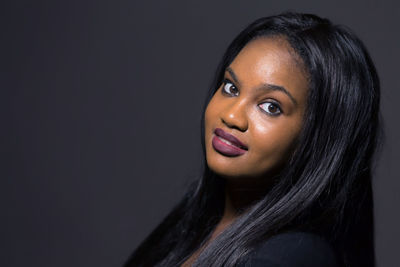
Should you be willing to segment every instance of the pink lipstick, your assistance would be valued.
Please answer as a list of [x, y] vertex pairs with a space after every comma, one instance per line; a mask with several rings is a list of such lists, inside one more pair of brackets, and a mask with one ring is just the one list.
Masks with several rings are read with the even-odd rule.
[[248, 147], [238, 139], [232, 135], [226, 132], [219, 128], [216, 128], [214, 132], [215, 135], [213, 136], [212, 143], [214, 149], [224, 155], [229, 156], [238, 156], [244, 154], [248, 149]]

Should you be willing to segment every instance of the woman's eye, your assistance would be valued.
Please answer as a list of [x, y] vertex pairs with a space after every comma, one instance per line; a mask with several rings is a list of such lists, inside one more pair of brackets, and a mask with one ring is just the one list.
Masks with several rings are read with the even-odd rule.
[[266, 102], [259, 105], [264, 111], [273, 116], [276, 116], [282, 113], [282, 112], [278, 104], [271, 102]]
[[233, 85], [234, 84], [228, 81], [224, 81], [223, 88], [222, 87], [223, 92], [228, 94], [231, 95], [237, 96], [239, 93], [238, 89]]

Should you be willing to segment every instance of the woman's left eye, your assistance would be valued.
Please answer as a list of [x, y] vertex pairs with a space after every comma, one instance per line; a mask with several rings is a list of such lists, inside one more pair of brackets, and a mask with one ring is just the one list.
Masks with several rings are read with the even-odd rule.
[[265, 102], [259, 105], [265, 112], [272, 116], [276, 116], [282, 113], [282, 112], [278, 104], [273, 102]]

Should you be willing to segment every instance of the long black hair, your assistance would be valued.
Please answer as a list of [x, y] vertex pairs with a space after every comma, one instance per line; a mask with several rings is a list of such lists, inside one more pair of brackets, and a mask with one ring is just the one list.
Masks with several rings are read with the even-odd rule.
[[[194, 266], [235, 266], [261, 242], [278, 233], [295, 230], [312, 232], [322, 236], [333, 245], [345, 266], [375, 266], [373, 239], [374, 234], [371, 178], [374, 156], [380, 137], [380, 117], [379, 113], [380, 93], [379, 79], [373, 63], [363, 43], [349, 30], [343, 26], [333, 25], [330, 21], [311, 14], [285, 13], [258, 19], [247, 27], [232, 41], [219, 64], [204, 106], [201, 127], [203, 152], [205, 156], [204, 133], [204, 111], [211, 98], [222, 82], [225, 69], [247, 43], [259, 37], [284, 37], [302, 60], [309, 80], [309, 92], [303, 126], [295, 152], [279, 175], [279, 179], [260, 201], [255, 203], [204, 249], [195, 262]], [[224, 180], [209, 169], [204, 158], [204, 170], [201, 178], [194, 182], [181, 201], [137, 249], [125, 266], [178, 266], [206, 242], [222, 215], [224, 207]]]

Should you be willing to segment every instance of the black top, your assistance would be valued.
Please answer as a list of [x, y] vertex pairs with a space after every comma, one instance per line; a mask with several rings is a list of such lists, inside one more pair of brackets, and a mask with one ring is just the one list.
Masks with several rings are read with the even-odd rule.
[[245, 258], [240, 267], [312, 267], [339, 267], [338, 260], [333, 249], [327, 241], [314, 234], [302, 232], [293, 232], [289, 233], [284, 233], [272, 237], [260, 245], [251, 253]]

